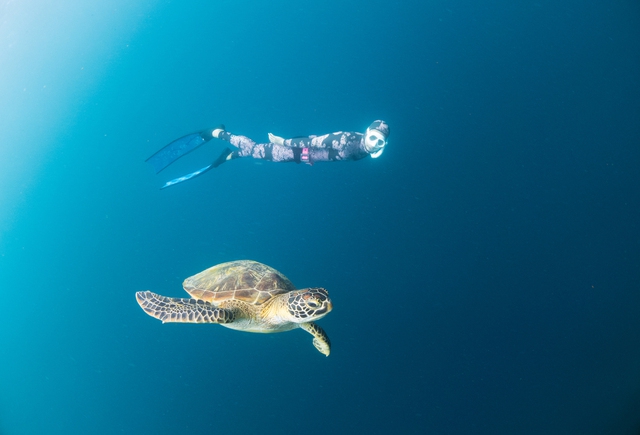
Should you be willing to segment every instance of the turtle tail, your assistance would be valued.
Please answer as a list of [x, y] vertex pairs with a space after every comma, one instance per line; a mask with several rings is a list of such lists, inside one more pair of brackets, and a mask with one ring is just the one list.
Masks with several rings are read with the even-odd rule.
[[136, 299], [141, 308], [149, 315], [160, 320], [164, 323], [172, 322], [185, 323], [229, 323], [234, 321], [235, 317], [232, 311], [216, 307], [208, 302], [194, 299], [184, 298], [171, 298], [159, 295], [149, 291], [136, 292]]

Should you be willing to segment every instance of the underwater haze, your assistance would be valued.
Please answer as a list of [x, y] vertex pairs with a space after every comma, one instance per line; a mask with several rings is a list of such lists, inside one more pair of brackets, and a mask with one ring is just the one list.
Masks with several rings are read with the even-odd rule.
[[[640, 434], [640, 6], [637, 1], [509, 0], [359, 1], [101, 1], [4, 0], [0, 5], [0, 290], [3, 300], [0, 327], [0, 435], [71, 434]], [[210, 324], [163, 324], [145, 314], [135, 301], [137, 290], [185, 298], [182, 280], [215, 264], [242, 259], [256, 260], [280, 270], [298, 287], [325, 287], [331, 295], [334, 310], [318, 322], [332, 340], [331, 356], [320, 355], [303, 329], [280, 334], [250, 334]], [[177, 137], [224, 123], [229, 131], [266, 142], [268, 132], [285, 137], [363, 130], [375, 119], [386, 120], [392, 132], [380, 158], [310, 165], [237, 159], [182, 184], [160, 190], [165, 182], [210, 164], [226, 145], [214, 139], [158, 174], [144, 160]]]

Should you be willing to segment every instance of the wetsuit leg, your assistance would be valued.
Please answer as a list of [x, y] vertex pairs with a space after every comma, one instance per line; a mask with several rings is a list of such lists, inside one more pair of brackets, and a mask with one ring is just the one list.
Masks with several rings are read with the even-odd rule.
[[239, 135], [235, 135], [226, 131], [220, 133], [218, 138], [229, 142], [238, 149], [232, 153], [235, 156], [231, 158], [251, 156], [253, 151], [256, 145], [255, 141], [245, 136]]
[[[279, 162], [299, 162], [301, 149], [299, 148], [293, 148], [281, 145], [273, 144], [265, 144], [265, 156], [268, 156], [270, 161]], [[296, 153], [297, 155], [297, 161], [296, 158]]]
[[244, 157], [252, 157], [256, 159], [278, 162], [283, 162], [294, 161], [294, 153], [292, 148], [285, 146], [269, 143], [265, 143], [259, 144], [246, 136], [236, 135], [225, 131], [219, 134], [219, 139], [226, 140], [238, 149], [225, 156], [226, 160]]

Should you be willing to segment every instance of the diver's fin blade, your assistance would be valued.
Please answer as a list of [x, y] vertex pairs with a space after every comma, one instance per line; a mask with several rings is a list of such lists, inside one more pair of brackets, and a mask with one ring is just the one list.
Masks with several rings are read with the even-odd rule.
[[157, 174], [176, 160], [194, 150], [212, 138], [213, 136], [205, 134], [211, 130], [204, 130], [206, 131], [189, 134], [173, 141], [158, 151], [145, 161], [148, 162], [153, 166]]
[[191, 179], [202, 174], [203, 173], [213, 168], [212, 164], [209, 165], [196, 171], [181, 177], [172, 180], [165, 183], [160, 189], [163, 189], [174, 185]]

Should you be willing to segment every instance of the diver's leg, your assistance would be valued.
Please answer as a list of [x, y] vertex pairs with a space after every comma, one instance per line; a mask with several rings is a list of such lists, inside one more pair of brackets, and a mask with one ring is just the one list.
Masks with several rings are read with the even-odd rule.
[[302, 150], [301, 148], [292, 148], [287, 146], [275, 144], [265, 144], [265, 155], [264, 159], [276, 162], [294, 162], [299, 163]]
[[218, 132], [216, 137], [223, 140], [228, 142], [239, 150], [233, 152], [239, 157], [243, 157], [250, 156], [254, 153], [254, 149], [256, 146], [256, 142], [249, 138], [245, 136], [239, 135], [235, 135], [225, 130]]
[[300, 162], [300, 156], [303, 150], [299, 148], [293, 148], [269, 143], [266, 144], [255, 144], [251, 149], [250, 154], [244, 153], [242, 149], [239, 149], [232, 151], [228, 148], [226, 148], [214, 163], [213, 166], [216, 167], [229, 160], [242, 157], [251, 157], [257, 159], [276, 162]]
[[238, 149], [232, 151], [232, 150], [226, 147], [212, 164], [214, 168], [219, 166], [227, 161], [232, 159], [251, 156], [258, 158], [255, 154], [259, 154], [258, 145], [251, 139], [245, 136], [233, 134], [221, 129], [215, 129], [211, 134], [215, 137], [227, 141]]

